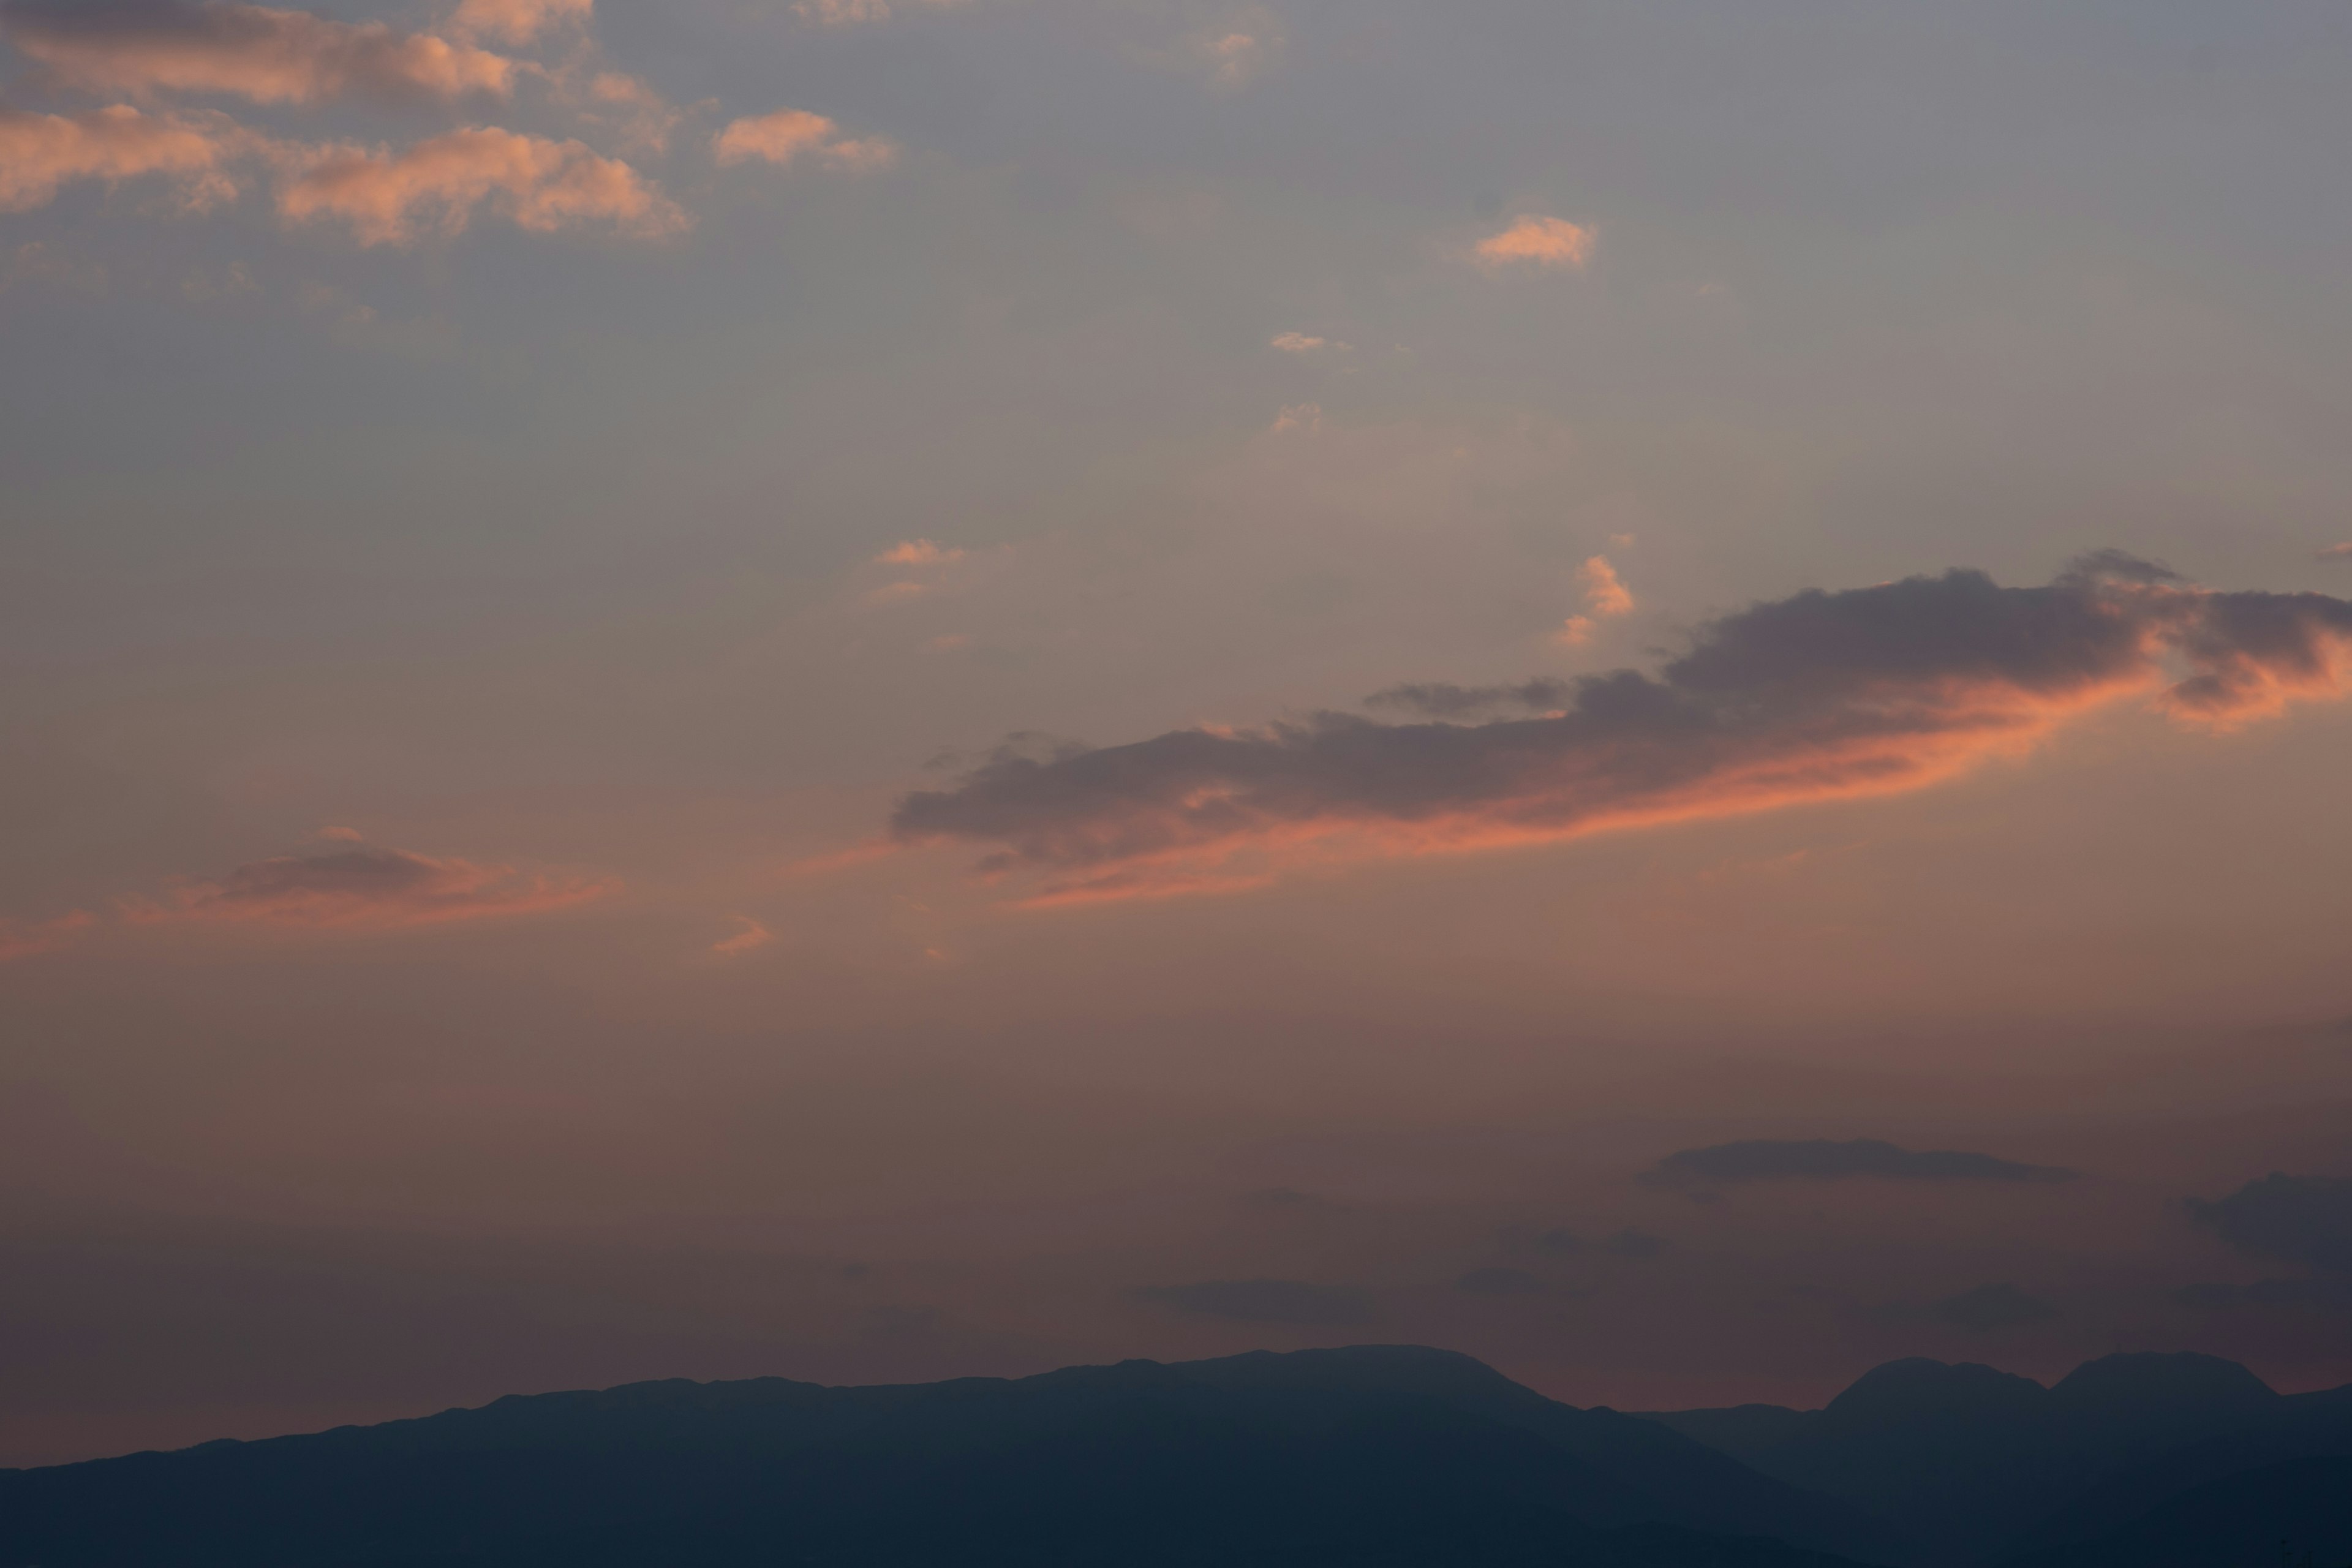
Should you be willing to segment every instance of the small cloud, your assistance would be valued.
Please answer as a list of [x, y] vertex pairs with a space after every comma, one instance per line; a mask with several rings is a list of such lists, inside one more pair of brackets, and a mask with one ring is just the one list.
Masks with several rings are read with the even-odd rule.
[[726, 957], [735, 957], [764, 946], [772, 942], [772, 934], [764, 925], [751, 917], [739, 915], [732, 917], [742, 928], [733, 935], [713, 944], [710, 950], [713, 953]]
[[512, 868], [421, 856], [394, 849], [355, 847], [315, 854], [281, 857], [241, 866], [219, 880], [182, 883], [160, 900], [131, 897], [121, 903], [124, 919], [139, 923], [174, 921], [259, 924], [317, 928], [399, 928], [550, 912], [584, 904], [612, 893], [616, 884], [605, 881], [523, 875]]
[[1326, 349], [1345, 353], [1349, 350], [1350, 344], [1294, 331], [1286, 331], [1270, 339], [1270, 346], [1284, 353], [1295, 354], [1305, 354]]
[[278, 193], [279, 213], [296, 222], [330, 218], [347, 223], [361, 246], [408, 244], [426, 226], [448, 236], [463, 231], [476, 209], [487, 205], [527, 230], [551, 232], [590, 222], [607, 222], [626, 232], [650, 237], [676, 233], [688, 225], [685, 216], [628, 164], [599, 155], [579, 141], [558, 141], [477, 126], [449, 132], [399, 152], [336, 148], [319, 157]]
[[1455, 1279], [1455, 1289], [1466, 1293], [1486, 1296], [1524, 1295], [1541, 1292], [1545, 1282], [1538, 1277], [1525, 1270], [1505, 1267], [1486, 1267], [1469, 1270]]
[[315, 837], [324, 840], [349, 843], [362, 843], [365, 836], [357, 829], [338, 826], [327, 826], [317, 829]]
[[1271, 427], [1271, 433], [1279, 434], [1291, 432], [1316, 433], [1321, 429], [1323, 412], [1318, 405], [1309, 403], [1286, 406], [1280, 410]]
[[947, 564], [965, 558], [967, 552], [960, 548], [948, 547], [928, 539], [917, 539], [898, 543], [873, 558], [877, 564], [918, 567]]
[[723, 167], [756, 160], [784, 167], [807, 155], [845, 172], [861, 173], [884, 167], [896, 159], [895, 144], [877, 139], [843, 139], [837, 123], [826, 117], [788, 108], [760, 116], [740, 118], [730, 122], [713, 138], [713, 157]]
[[[803, 22], [828, 27], [842, 27], [886, 22], [895, 14], [890, 0], [796, 0], [791, 10]], [[948, 9], [962, 4], [965, 0], [920, 0], [921, 4], [934, 9]]]
[[449, 30], [457, 37], [467, 38], [492, 37], [510, 44], [528, 44], [551, 26], [565, 23], [584, 24], [591, 19], [593, 0], [463, 0], [450, 23]]
[[1556, 645], [1565, 647], [1576, 647], [1584, 646], [1591, 640], [1597, 629], [1597, 623], [1590, 616], [1578, 615], [1568, 617], [1553, 633], [1551, 639]]
[[1186, 1315], [1240, 1322], [1309, 1326], [1356, 1324], [1367, 1321], [1371, 1315], [1370, 1293], [1358, 1287], [1325, 1285], [1289, 1280], [1259, 1279], [1144, 1288], [1133, 1292], [1137, 1299], [1169, 1307]]
[[2352, 561], [2352, 542], [2347, 542], [2324, 548], [2316, 552], [2316, 558], [2322, 562]]
[[1508, 227], [1478, 242], [1473, 252], [1481, 262], [1496, 267], [1522, 264], [1544, 268], [1565, 267], [1580, 270], [1589, 261], [1595, 244], [1591, 229], [1555, 217], [1522, 214]]
[[81, 937], [96, 923], [96, 917], [85, 910], [77, 910], [46, 921], [27, 922], [0, 920], [0, 964], [58, 952]]
[[2024, 1326], [2054, 1319], [2062, 1315], [2055, 1306], [2009, 1283], [1989, 1285], [1965, 1291], [1935, 1303], [1927, 1311], [1934, 1319], [1979, 1332]]
[[64, 184], [92, 179], [111, 185], [129, 180], [159, 175], [174, 184], [182, 207], [197, 212], [236, 197], [238, 187], [224, 167], [254, 151], [259, 141], [215, 115], [145, 114], [128, 105], [113, 105], [93, 111], [70, 115], [36, 113], [0, 107], [0, 212], [21, 212], [46, 205]]
[[1911, 1152], [1879, 1140], [1750, 1140], [1677, 1152], [1638, 1178], [1647, 1185], [1700, 1187], [1760, 1181], [1870, 1178], [1930, 1182], [1973, 1181], [2049, 1183], [2074, 1180], [2080, 1173], [2062, 1168], [2028, 1164], [1976, 1152], [1951, 1151]]
[[1578, 577], [1584, 589], [1588, 605], [1596, 616], [1617, 617], [1631, 614], [1637, 607], [1634, 598], [1606, 557], [1597, 554], [1588, 558], [1579, 570]]
[[864, 596], [862, 602], [868, 606], [877, 607], [910, 601], [933, 592], [933, 585], [920, 582], [901, 580], [886, 584], [869, 591]]

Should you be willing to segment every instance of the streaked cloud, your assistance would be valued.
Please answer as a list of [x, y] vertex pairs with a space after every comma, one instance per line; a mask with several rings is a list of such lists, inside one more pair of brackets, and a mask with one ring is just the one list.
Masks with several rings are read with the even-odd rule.
[[1628, 668], [1581, 678], [1558, 717], [1393, 723], [1333, 711], [1231, 733], [1198, 728], [1048, 759], [1006, 752], [949, 788], [907, 795], [889, 826], [900, 844], [992, 844], [982, 871], [1045, 873], [1041, 897], [1131, 896], [1254, 882], [1289, 865], [1561, 839], [1584, 833], [1913, 790], [1953, 777], [1993, 754], [2019, 754], [2055, 729], [2125, 696], [2146, 696], [2174, 716], [2218, 727], [2282, 709], [2290, 700], [2339, 696], [2352, 666], [2352, 602], [2323, 595], [2209, 592], [2123, 555], [2099, 554], [2042, 587], [2003, 587], [1972, 570], [1837, 592], [1812, 590], [1708, 622], [1656, 676]]
[[758, 161], [785, 167], [804, 157], [814, 157], [830, 166], [854, 174], [885, 167], [896, 159], [896, 146], [881, 139], [844, 139], [836, 123], [825, 116], [788, 109], [732, 121], [713, 138], [713, 156], [722, 167]]
[[78, 910], [46, 921], [31, 922], [0, 920], [0, 964], [58, 952], [85, 934], [97, 921], [89, 911]]
[[565, 24], [586, 24], [591, 18], [593, 0], [463, 0], [451, 20], [449, 31], [461, 38], [494, 37], [513, 45], [529, 44], [551, 26]]
[[1681, 1151], [1666, 1156], [1640, 1178], [1646, 1185], [1705, 1187], [1768, 1181], [1872, 1179], [1924, 1182], [2053, 1183], [2074, 1180], [2079, 1173], [2063, 1168], [2029, 1164], [1978, 1152], [1957, 1151], [1909, 1151], [1882, 1140], [1749, 1140]]
[[1478, 241], [1473, 254], [1483, 262], [1497, 266], [1523, 264], [1544, 268], [1563, 267], [1581, 269], [1591, 258], [1596, 242], [1591, 229], [1552, 216], [1522, 214], [1506, 229]]
[[109, 184], [155, 175], [170, 181], [182, 205], [197, 210], [235, 197], [238, 188], [227, 167], [247, 149], [247, 140], [233, 126], [216, 117], [145, 113], [129, 105], [114, 105], [87, 113], [63, 115], [0, 109], [0, 211], [25, 211], [46, 205], [67, 184], [95, 179]]
[[544, 233], [599, 222], [640, 237], [672, 234], [688, 226], [685, 215], [628, 163], [599, 155], [581, 142], [551, 140], [488, 127], [472, 127], [446, 133], [400, 151], [339, 149], [318, 158], [278, 191], [278, 210], [292, 222], [331, 220], [346, 224], [362, 246], [407, 244], [427, 230], [456, 235], [485, 206], [528, 230]]
[[767, 945], [772, 941], [772, 933], [761, 921], [747, 916], [734, 916], [740, 929], [734, 934], [712, 944], [711, 952], [725, 957], [736, 957]]
[[242, 865], [219, 880], [185, 882], [159, 899], [136, 898], [123, 901], [123, 916], [135, 923], [191, 921], [319, 928], [397, 928], [543, 913], [576, 907], [610, 894], [616, 885], [604, 880], [524, 874], [511, 866], [486, 866], [457, 858], [437, 858], [390, 848], [357, 846], [321, 852], [282, 857]]
[[[423, 33], [402, 33], [381, 22], [350, 24], [306, 12], [214, 0], [106, 0], [62, 5], [58, 0], [14, 0], [0, 8], [0, 26], [14, 47], [63, 82], [87, 91], [142, 98], [160, 92], [225, 94], [261, 103], [311, 104], [355, 94], [388, 99], [455, 99], [472, 94], [507, 96], [514, 87], [516, 62], [467, 43]], [[490, 10], [529, 11], [529, 0], [506, 0]]]

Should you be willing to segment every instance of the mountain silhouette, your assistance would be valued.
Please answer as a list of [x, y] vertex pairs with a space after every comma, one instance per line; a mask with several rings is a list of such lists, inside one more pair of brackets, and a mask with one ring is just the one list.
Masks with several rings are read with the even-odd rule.
[[1410, 1348], [1368, 1348], [1075, 1369], [1020, 1380], [972, 1379], [909, 1387], [829, 1388], [776, 1379], [704, 1384], [678, 1381], [519, 1398], [412, 1421], [0, 1474], [0, 1568], [176, 1568], [440, 1564], [508, 1568], [762, 1564], [871, 1568], [924, 1565], [1220, 1565], [1590, 1564], [1596, 1568], [1839, 1568], [1832, 1545], [1870, 1542], [1871, 1526], [1852, 1509], [1769, 1479], [1652, 1422], [1555, 1404], [1462, 1355]]

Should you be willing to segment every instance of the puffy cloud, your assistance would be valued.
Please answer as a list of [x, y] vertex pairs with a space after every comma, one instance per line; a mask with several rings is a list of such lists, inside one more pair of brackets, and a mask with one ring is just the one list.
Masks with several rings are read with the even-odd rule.
[[20, 111], [0, 107], [0, 211], [24, 211], [45, 205], [68, 182], [96, 179], [110, 184], [148, 175], [163, 175], [175, 183], [184, 204], [196, 208], [235, 196], [236, 187], [225, 167], [246, 150], [249, 138], [214, 116], [148, 115], [125, 104], [72, 116]]
[[1187, 1315], [1244, 1322], [1301, 1325], [1344, 1325], [1363, 1322], [1372, 1314], [1370, 1295], [1360, 1288], [1262, 1279], [1145, 1288], [1134, 1292], [1139, 1299], [1171, 1308]]
[[552, 25], [587, 22], [592, 15], [593, 0], [463, 0], [450, 23], [449, 31], [463, 38], [496, 37], [511, 44], [528, 44]]
[[2060, 1317], [2058, 1308], [2008, 1283], [1981, 1286], [1940, 1300], [1928, 1309], [1930, 1317], [1978, 1332], [2024, 1326]]
[[0, 921], [0, 964], [57, 952], [81, 937], [95, 922], [95, 917], [87, 911], [78, 910], [46, 921], [37, 922]]
[[89, 91], [141, 97], [161, 91], [226, 94], [265, 103], [314, 103], [359, 92], [391, 99], [453, 99], [468, 94], [510, 92], [516, 69], [513, 61], [470, 45], [425, 34], [402, 34], [383, 23], [346, 24], [306, 12], [212, 0], [193, 4], [186, 0], [11, 0], [0, 8], [0, 23], [13, 47], [67, 83]]
[[1748, 1140], [1678, 1152], [1665, 1157], [1640, 1178], [1646, 1184], [1698, 1187], [1786, 1179], [1831, 1180], [1861, 1177], [1936, 1182], [1971, 1181], [2047, 1183], [2072, 1180], [2079, 1173], [2063, 1168], [2028, 1164], [1976, 1152], [1954, 1151], [1909, 1152], [1882, 1140]]
[[1578, 578], [1584, 590], [1588, 605], [1595, 616], [1615, 617], [1632, 614], [1637, 605], [1633, 596], [1606, 557], [1597, 554], [1588, 558], [1579, 569]]
[[1581, 268], [1588, 263], [1595, 245], [1592, 230], [1556, 217], [1522, 214], [1508, 227], [1476, 243], [1473, 253], [1480, 261], [1496, 266], [1524, 264], [1545, 268], [1560, 267]]
[[947, 547], [927, 538], [901, 542], [877, 555], [873, 560], [879, 564], [917, 567], [946, 564], [963, 559], [967, 552], [960, 548]]
[[1588, 832], [1914, 789], [1951, 777], [1990, 755], [2021, 751], [2059, 725], [2128, 694], [2152, 695], [2173, 714], [2221, 725], [2280, 709], [2291, 699], [2338, 695], [2352, 658], [2352, 602], [2317, 594], [2219, 593], [2181, 584], [2145, 563], [2102, 555], [2039, 587], [2004, 587], [1970, 570], [1839, 592], [1811, 590], [1706, 623], [1656, 676], [1625, 668], [1575, 679], [1560, 713], [1476, 722], [1396, 722], [1332, 712], [1244, 731], [1181, 730], [1139, 742], [1049, 757], [1003, 751], [948, 788], [912, 793], [898, 804], [888, 830], [900, 845], [967, 842], [995, 846], [981, 869], [1047, 873], [1041, 902], [1250, 885], [1294, 862], [1555, 840]]
[[590, 222], [609, 222], [628, 232], [649, 236], [671, 233], [686, 226], [684, 215], [627, 163], [601, 156], [577, 140], [559, 142], [490, 127], [460, 129], [399, 152], [338, 149], [319, 157], [278, 190], [280, 214], [297, 222], [324, 218], [345, 221], [362, 245], [408, 243], [426, 226], [452, 235], [464, 229], [477, 208], [487, 204], [526, 229], [547, 232]]
[[785, 166], [806, 154], [845, 172], [857, 173], [887, 166], [897, 156], [894, 145], [880, 139], [842, 139], [836, 122], [824, 116], [789, 109], [732, 121], [713, 138], [713, 155], [719, 165], [730, 166], [755, 160]]
[[2352, 1273], [2352, 1179], [2294, 1176], [2274, 1173], [2215, 1201], [2189, 1200], [2190, 1214], [2200, 1223], [2214, 1228], [2232, 1247], [2243, 1253], [2298, 1264], [2321, 1273]]
[[277, 858], [240, 866], [221, 880], [184, 883], [161, 900], [126, 900], [124, 916], [135, 922], [179, 921], [328, 928], [396, 928], [549, 912], [584, 904], [613, 891], [610, 882], [521, 875], [512, 867], [483, 866], [457, 858], [439, 859], [388, 848], [355, 847], [318, 853]]

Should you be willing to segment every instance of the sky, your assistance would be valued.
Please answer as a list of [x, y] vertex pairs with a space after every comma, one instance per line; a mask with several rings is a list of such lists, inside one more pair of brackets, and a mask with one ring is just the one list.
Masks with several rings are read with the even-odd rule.
[[266, 1435], [657, 1376], [900, 1381], [1356, 1342], [1442, 1344], [1579, 1405], [1818, 1405], [1877, 1362], [1916, 1353], [2051, 1377], [2116, 1349], [2229, 1354], [2286, 1391], [2352, 1380], [2352, 15], [2329, 3], [1612, 0], [358, 0], [306, 10], [214, 0], [0, 0], [0, 1466]]

